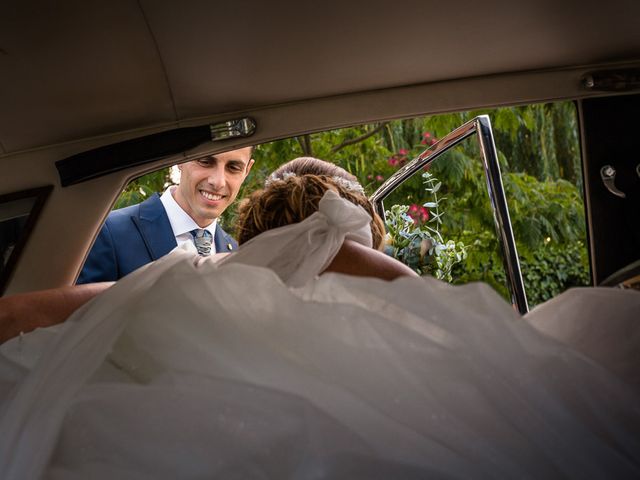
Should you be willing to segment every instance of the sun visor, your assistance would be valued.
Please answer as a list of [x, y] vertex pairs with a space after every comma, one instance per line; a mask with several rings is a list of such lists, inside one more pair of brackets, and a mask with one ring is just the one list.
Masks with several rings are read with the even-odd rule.
[[129, 140], [80, 153], [56, 162], [56, 167], [59, 173], [62, 187], [69, 186], [132, 167], [156, 161], [194, 148], [205, 143], [235, 138], [247, 137], [253, 135], [256, 125], [253, 119], [247, 117], [209, 125], [180, 128]]

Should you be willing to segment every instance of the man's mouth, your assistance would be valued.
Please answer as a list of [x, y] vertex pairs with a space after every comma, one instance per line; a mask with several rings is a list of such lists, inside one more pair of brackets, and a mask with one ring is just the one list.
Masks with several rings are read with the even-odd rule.
[[217, 194], [202, 190], [199, 190], [200, 194], [206, 199], [210, 201], [217, 201], [221, 200], [226, 197], [223, 195]]

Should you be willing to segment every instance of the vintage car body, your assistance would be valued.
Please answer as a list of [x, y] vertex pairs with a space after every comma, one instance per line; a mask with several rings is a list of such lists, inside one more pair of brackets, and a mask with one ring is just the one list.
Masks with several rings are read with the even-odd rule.
[[[23, 248], [18, 244], [2, 275], [5, 295], [73, 283], [98, 229], [125, 183], [140, 174], [207, 152], [214, 152], [309, 132], [379, 120], [488, 107], [567, 99], [576, 101], [580, 117], [589, 239], [594, 284], [599, 284], [638, 259], [640, 172], [634, 121], [640, 106], [640, 3], [634, 0], [580, 1], [469, 2], [415, 1], [326, 2], [310, 4], [285, 0], [274, 2], [188, 2], [118, 0], [114, 2], [3, 2], [0, 13], [0, 221], [12, 217], [8, 205], [37, 188], [45, 199], [38, 219], [30, 222]], [[256, 121], [254, 135], [213, 142], [200, 138], [190, 142], [183, 130], [248, 117]], [[112, 164], [98, 154], [78, 155], [132, 139], [141, 139], [136, 152]], [[615, 196], [603, 183], [601, 171], [606, 164], [618, 171], [614, 184], [626, 197]], [[166, 150], [152, 147], [166, 141]]]

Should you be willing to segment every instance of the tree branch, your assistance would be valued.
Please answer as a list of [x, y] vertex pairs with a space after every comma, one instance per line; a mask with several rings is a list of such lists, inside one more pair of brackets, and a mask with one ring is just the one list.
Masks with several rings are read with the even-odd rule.
[[380, 131], [386, 126], [388, 122], [383, 122], [378, 124], [374, 129], [362, 135], [352, 139], [347, 140], [332, 148], [330, 153], [335, 153], [345, 147], [351, 145], [361, 142], [374, 135]]
[[305, 156], [313, 156], [312, 148], [309, 134], [307, 134], [301, 137], [299, 136], [295, 138], [298, 142], [303, 152], [304, 157]]

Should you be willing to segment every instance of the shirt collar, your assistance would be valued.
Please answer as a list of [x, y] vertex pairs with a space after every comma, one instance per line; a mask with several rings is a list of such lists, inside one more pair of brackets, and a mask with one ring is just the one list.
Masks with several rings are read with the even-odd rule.
[[[192, 230], [201, 228], [182, 208], [176, 201], [173, 195], [173, 191], [177, 187], [171, 186], [165, 190], [160, 199], [166, 211], [170, 223], [175, 236], [191, 232]], [[215, 232], [217, 220], [216, 218], [212, 223], [203, 228], [215, 236]]]

